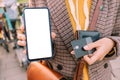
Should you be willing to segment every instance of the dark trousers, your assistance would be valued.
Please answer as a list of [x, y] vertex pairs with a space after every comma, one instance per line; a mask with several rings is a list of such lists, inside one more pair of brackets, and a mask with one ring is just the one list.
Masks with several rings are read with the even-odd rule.
[[14, 49], [17, 48], [18, 44], [17, 46], [17, 38], [16, 25], [16, 20], [11, 20], [12, 28], [13, 26], [12, 35], [14, 39], [14, 48], [13, 46]]
[[11, 20], [11, 23], [13, 28], [12, 33], [12, 37], [13, 35], [14, 40], [17, 39], [16, 26], [16, 20]]
[[8, 39], [9, 40], [11, 40], [10, 35], [8, 29], [7, 31], [4, 25], [4, 32], [6, 36]]

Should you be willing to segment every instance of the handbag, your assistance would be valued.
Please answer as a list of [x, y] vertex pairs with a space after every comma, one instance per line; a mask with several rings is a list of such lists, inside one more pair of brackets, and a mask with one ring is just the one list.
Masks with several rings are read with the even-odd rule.
[[57, 72], [52, 69], [49, 68], [46, 64], [46, 62], [42, 61], [40, 62], [31, 62], [29, 66], [28, 65], [27, 74], [27, 80], [66, 80], [61, 74]]

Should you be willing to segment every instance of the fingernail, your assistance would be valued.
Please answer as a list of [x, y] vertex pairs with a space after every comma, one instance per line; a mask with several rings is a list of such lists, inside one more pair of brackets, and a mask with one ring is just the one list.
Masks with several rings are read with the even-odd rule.
[[74, 51], [71, 51], [71, 54], [74, 54]]
[[84, 45], [84, 49], [87, 50], [88, 48], [87, 44], [85, 47]]
[[23, 41], [20, 43], [25, 44], [25, 42]]

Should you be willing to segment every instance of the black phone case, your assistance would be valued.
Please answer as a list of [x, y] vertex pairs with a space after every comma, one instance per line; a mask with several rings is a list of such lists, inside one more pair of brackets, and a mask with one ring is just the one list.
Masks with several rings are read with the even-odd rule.
[[[51, 36], [51, 41], [52, 53], [52, 57], [48, 57], [42, 58], [31, 59], [29, 58], [28, 49], [27, 37], [26, 26], [25, 14], [25, 10], [28, 9], [47, 9], [48, 11], [48, 15], [50, 16], [50, 13], [49, 9], [46, 7], [34, 7], [36, 8], [32, 7], [34, 8], [30, 8], [26, 7], [28, 8], [24, 8], [23, 13], [23, 17], [24, 21], [25, 25], [24, 23], [25, 31], [24, 33], [26, 37], [26, 51], [27, 55], [26, 53], [28, 61], [33, 61], [44, 60], [53, 58], [54, 54], [54, 50], [53, 46], [54, 44], [52, 42], [52, 38]], [[51, 24], [49, 24], [50, 26], [50, 32], [51, 32]], [[50, 17], [49, 18], [49, 23], [52, 23], [50, 21]], [[50, 34], [51, 34], [51, 33], [50, 33]]]

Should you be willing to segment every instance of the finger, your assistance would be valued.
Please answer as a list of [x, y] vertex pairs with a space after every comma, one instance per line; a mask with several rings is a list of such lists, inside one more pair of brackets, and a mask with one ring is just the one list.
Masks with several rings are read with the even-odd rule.
[[92, 57], [94, 55], [92, 54], [88, 54], [88, 57]]
[[24, 25], [20, 25], [22, 26], [20, 28], [23, 33], [24, 31]]
[[100, 61], [104, 59], [105, 55], [101, 56], [102, 57], [98, 60]]
[[92, 65], [96, 60], [95, 61], [93, 57], [93, 59], [91, 58], [87, 55], [86, 55], [83, 57], [86, 62], [90, 65]]
[[26, 38], [24, 34], [19, 34], [18, 33], [17, 38], [21, 40], [26, 40]]
[[98, 61], [102, 61], [104, 58], [105, 57], [101, 57]]
[[56, 35], [53, 31], [52, 33], [52, 39], [54, 40], [56, 36]]
[[100, 52], [102, 51], [98, 50], [97, 51], [96, 50], [90, 58], [88, 55], [86, 55], [84, 56], [84, 60], [90, 65], [94, 63], [95, 63], [95, 62], [100, 60], [101, 56]]
[[97, 47], [98, 46], [97, 43], [93, 42], [94, 43], [90, 43], [84, 46], [83, 48], [86, 50], [90, 50]]
[[21, 46], [26, 46], [26, 42], [24, 41], [20, 41], [20, 40], [16, 43]]
[[73, 51], [71, 51], [71, 54], [75, 54], [75, 52]]

